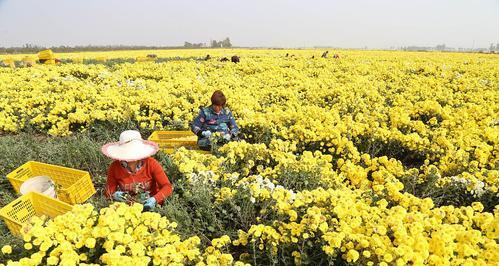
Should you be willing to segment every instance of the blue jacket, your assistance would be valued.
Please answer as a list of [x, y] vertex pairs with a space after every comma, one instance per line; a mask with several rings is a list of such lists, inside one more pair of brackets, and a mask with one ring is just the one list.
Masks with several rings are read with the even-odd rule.
[[208, 130], [212, 132], [222, 132], [226, 134], [236, 135], [240, 131], [231, 112], [229, 109], [224, 107], [221, 111], [220, 114], [216, 114], [212, 107], [210, 106], [208, 107], [200, 108], [200, 112], [191, 125], [191, 129], [194, 134], [199, 135], [198, 133], [203, 131]]

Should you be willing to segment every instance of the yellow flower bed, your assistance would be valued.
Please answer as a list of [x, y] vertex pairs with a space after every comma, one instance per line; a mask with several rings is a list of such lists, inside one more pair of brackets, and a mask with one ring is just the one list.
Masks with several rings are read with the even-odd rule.
[[[102, 53], [59, 54], [63, 59], [80, 58], [133, 59], [153, 52], [160, 58], [181, 58], [162, 63], [150, 62], [114, 64], [63, 64], [55, 66], [37, 65], [30, 68], [0, 68], [0, 132], [13, 133], [35, 129], [56, 136], [62, 136], [89, 129], [97, 121], [133, 122], [145, 129], [187, 129], [201, 106], [207, 106], [212, 91], [220, 89], [226, 94], [229, 107], [236, 117], [244, 141], [230, 143], [220, 148], [218, 157], [180, 149], [170, 156], [181, 177], [176, 184], [186, 198], [193, 196], [189, 188], [200, 187], [209, 188], [213, 211], [224, 210], [227, 217], [248, 205], [255, 207], [250, 226], [232, 225], [239, 230], [236, 234], [212, 239], [209, 245], [201, 244], [201, 234], [182, 239], [167, 219], [157, 214], [141, 213], [138, 206], [113, 205], [98, 213], [90, 206], [80, 206], [50, 222], [37, 221], [25, 239], [24, 249], [33, 251], [33, 255], [11, 265], [24, 265], [42, 260], [49, 264], [67, 262], [90, 263], [96, 260], [88, 249], [98, 247], [105, 250], [98, 261], [109, 264], [192, 264], [225, 265], [246, 263], [267, 264], [281, 260], [296, 264], [345, 262], [366, 265], [493, 265], [499, 263], [499, 207], [485, 200], [497, 199], [499, 183], [499, 59], [496, 55], [367, 51], [338, 51], [340, 59], [316, 57], [323, 51], [309, 50], [169, 50], [165, 51], [125, 51]], [[241, 58], [241, 63], [219, 62], [219, 58], [238, 54]], [[5, 246], [1, 252], [11, 253], [11, 246]], [[213, 60], [200, 60], [209, 53]]]
[[[211, 245], [204, 250], [200, 249], [200, 239], [196, 236], [183, 240], [175, 233], [176, 223], [170, 222], [164, 217], [152, 212], [142, 212], [143, 205], [137, 204], [129, 206], [122, 203], [116, 203], [97, 212], [90, 204], [75, 206], [72, 211], [48, 221], [43, 218], [34, 217], [28, 228], [24, 229], [23, 239], [25, 243], [24, 248], [28, 250], [34, 249], [38, 250], [28, 258], [23, 258], [18, 261], [8, 261], [6, 265], [39, 265], [44, 262], [48, 265], [87, 265], [98, 260], [107, 265], [184, 265], [189, 264], [208, 265], [245, 265], [241, 262], [235, 262], [232, 256], [223, 252], [223, 248], [232, 242], [228, 236], [224, 236], [211, 240]], [[10, 246], [4, 246], [1, 251], [5, 254], [9, 254], [12, 250]]]

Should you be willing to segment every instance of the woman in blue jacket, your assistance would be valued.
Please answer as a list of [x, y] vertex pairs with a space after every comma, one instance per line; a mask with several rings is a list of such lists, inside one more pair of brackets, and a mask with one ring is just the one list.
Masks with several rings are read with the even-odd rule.
[[193, 122], [191, 128], [192, 132], [198, 136], [198, 144], [201, 149], [210, 151], [211, 147], [210, 137], [212, 133], [219, 132], [223, 133], [223, 138], [227, 141], [235, 139], [239, 131], [239, 129], [231, 112], [225, 105], [226, 103], [226, 97], [219, 89], [213, 93], [211, 100], [211, 106], [200, 108], [200, 112]]

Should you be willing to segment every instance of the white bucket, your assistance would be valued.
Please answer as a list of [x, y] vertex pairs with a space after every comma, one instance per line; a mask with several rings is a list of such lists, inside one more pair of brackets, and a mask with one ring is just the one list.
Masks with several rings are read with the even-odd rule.
[[55, 184], [54, 183], [48, 176], [35, 176], [35, 177], [28, 179], [24, 182], [23, 183], [20, 188], [20, 193], [23, 195], [30, 192], [36, 192], [41, 193], [50, 197], [56, 198]]

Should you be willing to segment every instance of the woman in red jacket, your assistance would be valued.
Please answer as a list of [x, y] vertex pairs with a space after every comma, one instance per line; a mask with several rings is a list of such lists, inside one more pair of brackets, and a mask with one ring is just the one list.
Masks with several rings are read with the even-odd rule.
[[119, 142], [108, 143], [102, 147], [102, 153], [115, 161], [109, 166], [105, 193], [107, 197], [112, 198], [117, 201], [127, 201], [127, 195], [136, 196], [138, 188], [151, 195], [143, 201], [145, 209], [153, 209], [157, 204], [161, 204], [165, 198], [171, 195], [172, 191], [172, 186], [161, 165], [152, 157], [159, 149], [157, 144], [151, 141], [143, 140], [139, 132], [135, 130], [128, 130], [121, 133]]

